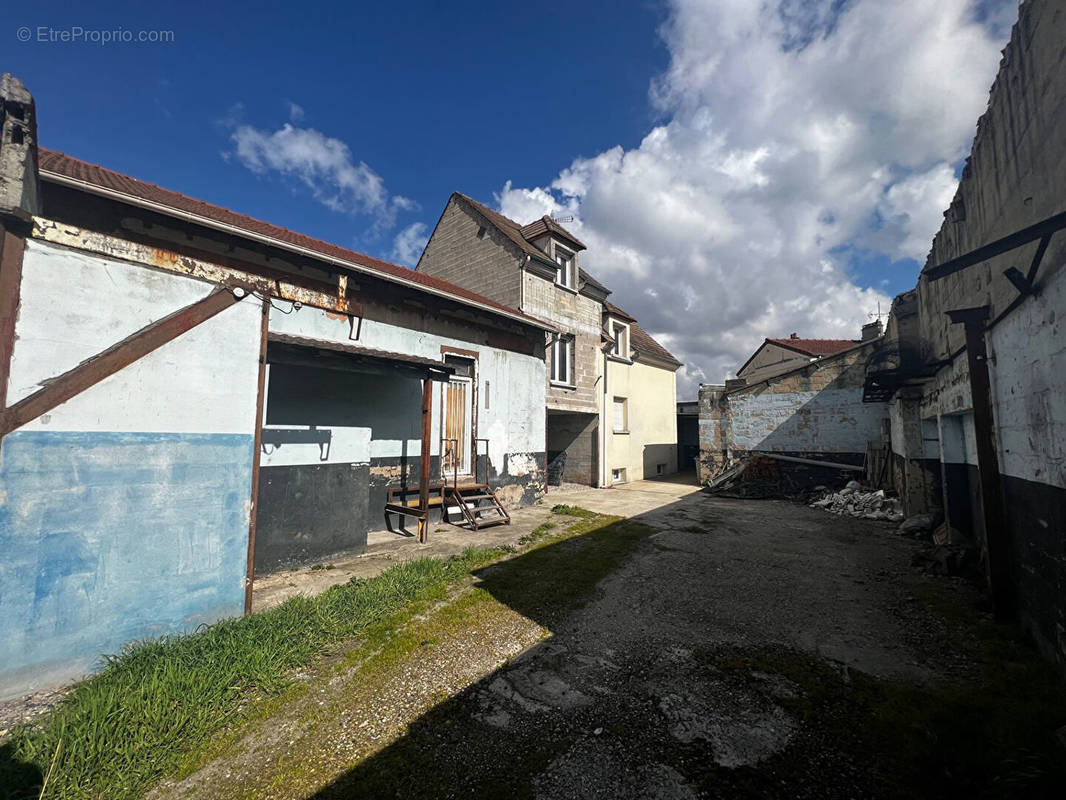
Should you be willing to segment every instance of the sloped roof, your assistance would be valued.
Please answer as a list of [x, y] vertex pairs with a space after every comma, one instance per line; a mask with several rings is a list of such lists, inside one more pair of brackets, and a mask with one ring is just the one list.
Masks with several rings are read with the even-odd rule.
[[579, 250], [588, 249], [585, 245], [562, 226], [548, 215], [544, 215], [539, 219], [521, 227], [521, 231], [524, 237], [530, 240], [545, 233], [553, 233], [573, 244]]
[[629, 322], [630, 336], [630, 347], [639, 353], [643, 353], [681, 366], [683, 364], [641, 327], [637, 323], [635, 318], [616, 305], [608, 301], [604, 301], [604, 307], [607, 312]]
[[[531, 257], [551, 266], [556, 266], [549, 256], [529, 241], [525, 231], [538, 224], [545, 224], [545, 230], [562, 231], [561, 235], [584, 249], [584, 245], [547, 216], [524, 227], [507, 217], [462, 193], [456, 192], [454, 195], [470, 205], [522, 251]], [[610, 293], [610, 290], [583, 269], [579, 269], [580, 278], [603, 293]], [[547, 228], [546, 218], [555, 228]]]
[[779, 339], [766, 338], [737, 371], [738, 376], [768, 344], [773, 344], [809, 357], [822, 357], [835, 354], [851, 348], [860, 343], [859, 340], [806, 339], [791, 338]]
[[847, 349], [859, 343], [859, 340], [815, 339], [792, 338], [782, 339], [768, 338], [764, 341], [811, 356], [831, 355]]
[[235, 229], [290, 245], [376, 273], [382, 277], [447, 296], [461, 303], [472, 304], [544, 328], [545, 323], [520, 311], [491, 300], [445, 280], [394, 264], [250, 217], [108, 169], [59, 152], [41, 148], [39, 152], [39, 168], [44, 179], [49, 180], [48, 173], [84, 184], [139, 199], [175, 211], [191, 215]]
[[604, 301], [604, 307], [607, 312], [613, 315], [629, 321], [635, 321], [636, 318], [626, 312], [618, 306], [608, 301]]
[[634, 321], [630, 326], [630, 346], [639, 353], [644, 353], [675, 364], [679, 367], [683, 364], [649, 334]]

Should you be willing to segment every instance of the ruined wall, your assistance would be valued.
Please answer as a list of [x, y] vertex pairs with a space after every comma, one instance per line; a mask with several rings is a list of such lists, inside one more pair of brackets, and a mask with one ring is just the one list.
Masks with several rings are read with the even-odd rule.
[[865, 363], [879, 343], [872, 342], [839, 355], [822, 359], [802, 369], [768, 379], [756, 385], [730, 390], [705, 385], [700, 391], [700, 479], [704, 481], [714, 477], [750, 451], [768, 451], [794, 455], [818, 457], [848, 463], [863, 463], [867, 442], [881, 439], [881, 422], [888, 413], [885, 403], [862, 403]]
[[[1066, 310], [1062, 270], [1066, 260], [1066, 232], [1053, 236], [1035, 278], [1036, 293], [1009, 310], [1020, 293], [1002, 274], [1010, 266], [1027, 273], [1038, 243], [1034, 242], [934, 282], [923, 277], [917, 286], [923, 362], [941, 366], [924, 390], [920, 416], [937, 423], [941, 436], [945, 507], [951, 525], [965, 531], [968, 526], [979, 544], [984, 541], [969, 387], [963, 325], [952, 325], [946, 311], [985, 305], [991, 307], [986, 338], [993, 398], [996, 445], [1015, 562], [1010, 565], [1021, 619], [1048, 653], [1066, 663], [1066, 600], [1060, 588], [1066, 583], [1063, 463], [1063, 432], [1066, 428], [1066, 406], [1061, 319]], [[1066, 4], [1061, 0], [1029, 0], [1023, 3], [991, 92], [988, 110], [979, 120], [972, 150], [952, 205], [936, 238], [926, 266], [939, 264], [1066, 210], [1066, 150], [1062, 134], [1066, 125]]]
[[512, 308], [518, 308], [521, 301], [521, 271], [517, 263], [522, 254], [517, 252], [517, 247], [493, 226], [487, 224], [461, 200], [451, 197], [417, 265], [419, 271], [442, 278]]
[[[0, 452], [0, 589], [4, 611], [0, 618], [0, 698], [70, 681], [98, 666], [101, 653], [114, 653], [132, 639], [182, 632], [243, 611], [260, 333], [260, 305], [248, 298], [4, 438]], [[44, 383], [159, 318], [206, 296], [214, 285], [31, 240], [26, 243], [20, 304], [8, 391], [12, 403], [34, 392]]]

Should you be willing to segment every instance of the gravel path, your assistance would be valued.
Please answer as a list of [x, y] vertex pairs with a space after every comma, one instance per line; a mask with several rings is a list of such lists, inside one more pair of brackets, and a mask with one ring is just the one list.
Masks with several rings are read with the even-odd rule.
[[[842, 686], [863, 675], [919, 687], [942, 678], [963, 676], [971, 668], [946, 641], [945, 622], [917, 597], [929, 579], [910, 566], [916, 543], [900, 538], [887, 523], [843, 518], [784, 502], [719, 499], [700, 493], [675, 498], [663, 493], [660, 507], [636, 517], [654, 529], [622, 567], [601, 582], [596, 598], [561, 621], [524, 605], [488, 575], [412, 627], [424, 646], [397, 664], [371, 662], [320, 681], [305, 699], [256, 727], [233, 754], [179, 783], [160, 787], [155, 797], [271, 797], [382, 797], [691, 798], [715, 795], [707, 786], [722, 785], [723, 796], [868, 797], [866, 769], [801, 718], [806, 689], [773, 665], [798, 662], [800, 671], [821, 669]], [[800, 765], [779, 776], [787, 754]], [[949, 591], [969, 594], [967, 585], [951, 581]]]

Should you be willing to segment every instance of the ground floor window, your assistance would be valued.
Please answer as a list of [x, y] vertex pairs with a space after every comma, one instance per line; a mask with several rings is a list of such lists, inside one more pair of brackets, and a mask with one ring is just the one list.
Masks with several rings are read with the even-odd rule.
[[611, 479], [612, 483], [626, 483], [626, 468], [616, 468], [611, 470]]

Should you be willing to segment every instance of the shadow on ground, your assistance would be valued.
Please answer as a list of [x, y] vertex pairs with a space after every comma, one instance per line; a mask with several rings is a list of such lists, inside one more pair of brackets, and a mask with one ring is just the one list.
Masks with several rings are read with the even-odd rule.
[[887, 525], [837, 518], [785, 503], [712, 500], [701, 494], [580, 537], [560, 541], [485, 569], [479, 575], [481, 590], [552, 631], [552, 636], [414, 721], [405, 735], [317, 792], [316, 799], [361, 797], [668, 798], [723, 797], [1061, 797], [1066, 775], [1053, 729], [1066, 722], [1066, 698], [1060, 678], [1009, 630], [997, 628], [975, 610], [981, 598], [966, 586], [939, 587], [909, 568], [913, 545], [900, 541]]

